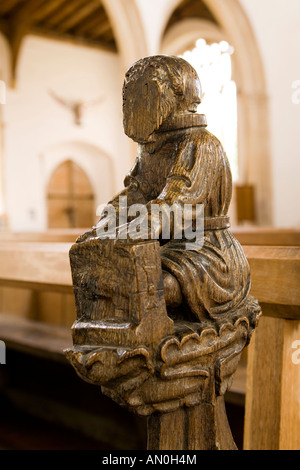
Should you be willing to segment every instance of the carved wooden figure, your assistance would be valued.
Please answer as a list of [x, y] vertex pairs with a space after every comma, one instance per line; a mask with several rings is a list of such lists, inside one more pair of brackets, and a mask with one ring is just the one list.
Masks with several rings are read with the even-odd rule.
[[125, 77], [123, 93], [124, 132], [138, 144], [136, 163], [124, 182], [125, 188], [106, 207], [97, 225], [79, 238], [69, 251], [77, 312], [77, 318], [72, 329], [74, 347], [65, 353], [78, 374], [85, 380], [101, 386], [102, 392], [130, 410], [148, 418], [148, 450], [173, 450], [236, 449], [225, 412], [224, 395], [230, 385], [242, 352], [247, 345], [261, 313], [258, 302], [250, 294], [250, 275], [248, 263], [240, 245], [230, 232], [227, 213], [231, 199], [232, 183], [229, 164], [221, 144], [206, 128], [206, 117], [196, 112], [201, 99], [201, 85], [195, 70], [182, 58], [158, 55], [141, 59], [130, 68]]

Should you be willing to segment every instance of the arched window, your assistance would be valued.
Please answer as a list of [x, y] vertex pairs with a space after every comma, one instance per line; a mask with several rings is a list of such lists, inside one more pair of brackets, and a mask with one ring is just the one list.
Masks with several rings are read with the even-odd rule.
[[232, 79], [232, 71], [231, 56], [234, 50], [225, 40], [217, 43], [208, 44], [205, 39], [197, 39], [194, 49], [185, 51], [182, 57], [192, 64], [198, 73], [202, 87], [202, 103], [199, 105], [198, 112], [206, 115], [208, 123], [208, 130], [212, 132], [222, 143], [229, 159], [234, 181], [238, 181], [238, 155], [237, 132], [237, 88], [235, 83]]

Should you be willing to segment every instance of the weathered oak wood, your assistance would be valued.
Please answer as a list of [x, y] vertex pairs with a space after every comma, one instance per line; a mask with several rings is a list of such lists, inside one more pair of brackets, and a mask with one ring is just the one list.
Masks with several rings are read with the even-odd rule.
[[[284, 247], [279, 250], [272, 251], [273, 259], [268, 247], [245, 247], [251, 267], [252, 278], [256, 279], [251, 291], [261, 302], [263, 316], [278, 317], [282, 319], [299, 319], [299, 305], [285, 305], [286, 295], [290, 290], [299, 262], [294, 250]], [[71, 244], [54, 244], [49, 251], [49, 244], [39, 243], [37, 248], [35, 243], [21, 243], [20, 248], [15, 243], [9, 249], [6, 243], [0, 244], [0, 257], [1, 283], [5, 282], [6, 275], [10, 275], [9, 282], [13, 285], [19, 285], [28, 286], [28, 279], [30, 279], [30, 285], [37, 289], [40, 285], [40, 269], [44, 274], [44, 284], [49, 286], [52, 282], [52, 289], [60, 289], [58, 276], [63, 275], [68, 279], [68, 291], [72, 293], [72, 279], [68, 276], [69, 270], [68, 252]], [[254, 406], [259, 406], [259, 402], [263, 392], [269, 384], [265, 361], [261, 375], [259, 371], [262, 365], [261, 357], [271, 358], [273, 353], [268, 351], [274, 350], [278, 354], [277, 346], [271, 346], [275, 338], [268, 332], [269, 324], [260, 343], [263, 348], [262, 352], [256, 351], [258, 367], [254, 372], [260, 375], [254, 383], [248, 382], [248, 395], [250, 388], [252, 399], [257, 402]], [[244, 369], [240, 366], [233, 381], [232, 393], [245, 394], [245, 384]], [[280, 280], [282, 287], [280, 296], [278, 296], [278, 282], [277, 277], [268, 279], [265, 273], [271, 273], [274, 267], [274, 262], [277, 266], [276, 271], [285, 273]], [[264, 439], [265, 429], [257, 429], [257, 419], [250, 420], [251, 431], [257, 440]], [[288, 388], [284, 395], [290, 398], [291, 375], [281, 371], [280, 376]], [[264, 304], [264, 291], [263, 287], [267, 281], [270, 300], [277, 298], [279, 303]], [[297, 366], [292, 364], [289, 356], [285, 367], [297, 370]], [[29, 260], [36, 257], [37, 269], [31, 269]], [[270, 412], [270, 416], [277, 416], [278, 411], [276, 402]], [[20, 319], [15, 319], [9, 331], [15, 334], [17, 330], [14, 325], [18, 323]], [[295, 402], [290, 399], [286, 401], [285, 410], [290, 406], [294, 408]], [[266, 396], [262, 403], [262, 407], [267, 406], [270, 397]], [[65, 349], [70, 342], [70, 337], [66, 343], [62, 342], [60, 348]], [[249, 354], [250, 358], [255, 342], [251, 341]], [[274, 324], [270, 331], [275, 330], [276, 339], [278, 327]], [[17, 337], [11, 339], [16, 343], [20, 340], [21, 345], [23, 340]], [[17, 256], [6, 256], [14, 250], [17, 252]], [[7, 267], [9, 263], [14, 274], [12, 277]], [[264, 329], [264, 317], [258, 331]], [[274, 428], [272, 423], [270, 434], [274, 436]], [[271, 359], [270, 364], [271, 371], [275, 363]], [[247, 413], [246, 420], [251, 417], [251, 413]], [[292, 342], [288, 341], [285, 343], [290, 347]], [[271, 389], [271, 396], [274, 396], [274, 389]], [[296, 280], [300, 286], [300, 280], [297, 276]], [[43, 266], [38, 262], [43, 259]], [[22, 269], [16, 268], [17, 265], [21, 265]], [[278, 443], [279, 437], [273, 438]], [[285, 408], [280, 407], [282, 414]], [[45, 256], [50, 251], [51, 256]], [[39, 256], [44, 251], [45, 255]], [[62, 257], [65, 261], [61, 264]], [[55, 279], [53, 275], [53, 269], [55, 273]], [[286, 411], [288, 417], [290, 412]], [[287, 262], [287, 269], [284, 267]], [[41, 348], [45, 347], [41, 343]], [[275, 284], [272, 279], [276, 280]]]
[[[72, 278], [69, 265], [69, 251], [72, 243], [49, 242], [55, 240], [75, 238], [72, 231], [62, 235], [53, 232], [36, 235], [37, 240], [40, 236], [48, 242], [20, 242], [17, 233], [11, 242], [0, 242], [0, 283], [8, 285], [21, 285], [28, 287], [33, 284], [36, 288], [44, 286], [52, 287], [58, 290], [62, 289], [72, 293]], [[263, 304], [267, 304], [267, 315], [292, 319], [297, 317], [299, 302], [300, 264], [300, 247], [287, 247], [245, 246], [243, 248], [251, 269], [251, 294]], [[293, 312], [284, 314], [285, 306]], [[270, 310], [274, 304], [274, 316]], [[275, 313], [281, 311], [283, 314]]]
[[84, 229], [48, 229], [47, 231], [39, 232], [0, 232], [0, 243], [5, 242], [21, 242], [50, 243], [73, 243], [78, 237]]
[[69, 267], [68, 252], [71, 244], [57, 243], [33, 243], [27, 242], [14, 243], [4, 242], [0, 244], [0, 283], [3, 285], [19, 287], [51, 289], [63, 292], [70, 292], [72, 281]]
[[245, 449], [270, 450], [298, 450], [300, 446], [300, 370], [299, 365], [292, 362], [293, 342], [300, 339], [300, 298], [299, 294], [300, 276], [300, 247], [244, 247], [252, 270], [252, 288], [260, 300], [263, 314], [259, 329], [255, 332], [254, 337], [248, 351], [247, 380], [245, 413]]
[[269, 317], [282, 319], [289, 320], [300, 320], [300, 305], [296, 305], [274, 304], [261, 302], [260, 305], [262, 309], [263, 314], [265, 317]]
[[217, 397], [215, 407], [210, 403], [203, 403], [197, 406], [190, 408], [180, 408], [173, 412], [163, 414], [159, 413], [151, 415], [148, 419], [148, 450], [164, 450], [168, 449], [173, 450], [218, 450], [222, 449], [231, 450], [237, 450], [236, 446], [233, 439], [227, 418], [224, 401], [224, 397]]
[[226, 450], [236, 449], [229, 427], [224, 405], [224, 395], [230, 387], [243, 350], [248, 344], [261, 314], [257, 300], [250, 295], [250, 276], [249, 265], [240, 244], [231, 234], [228, 213], [232, 190], [232, 179], [228, 160], [221, 144], [206, 128], [206, 117], [196, 112], [201, 99], [201, 84], [193, 67], [180, 57], [155, 56], [142, 59], [133, 65], [125, 75], [123, 90], [123, 120], [125, 134], [139, 144], [136, 163], [124, 181], [125, 188], [107, 204], [97, 225], [78, 238], [70, 250], [70, 260], [76, 305], [77, 318], [72, 328], [73, 346], [65, 353], [79, 376], [91, 383], [100, 385], [103, 393], [131, 411], [148, 418], [148, 448], [163, 450]]
[[[300, 231], [295, 229], [280, 229], [269, 227], [264, 227], [255, 226], [251, 227], [232, 227], [232, 233], [238, 240], [242, 246], [279, 246], [283, 247], [300, 246]], [[52, 229], [41, 232], [0, 232], [0, 242], [5, 241], [20, 241], [43, 242], [72, 242], [84, 232], [84, 227], [80, 228], [72, 229]]]
[[[4, 242], [0, 243], [0, 281], [1, 285], [39, 289], [47, 289], [72, 293], [72, 280], [70, 272], [68, 254], [72, 243], [24, 242], [17, 243], [19, 237], [16, 233], [12, 243]], [[278, 247], [274, 248], [257, 246], [253, 247], [244, 247], [252, 274], [252, 283], [251, 294], [259, 299], [264, 315], [268, 316], [295, 320], [299, 318], [299, 297], [300, 273], [299, 248], [289, 247]], [[60, 235], [54, 231], [49, 234], [36, 235], [37, 239], [41, 236], [45, 240], [61, 239]], [[74, 238], [73, 231], [69, 236], [68, 231], [62, 237], [66, 239]]]
[[251, 281], [252, 283], [252, 292], [261, 302], [269, 304], [279, 304], [295, 306], [300, 306], [300, 292], [299, 288], [300, 282], [300, 247], [274, 247], [244, 246], [243, 248], [249, 262], [250, 268], [253, 273]]
[[300, 446], [300, 369], [299, 364], [294, 364], [292, 358], [294, 341], [300, 339], [300, 321], [291, 321], [264, 317], [261, 321], [260, 326], [255, 333], [248, 352], [248, 360], [245, 427], [244, 448], [248, 450], [299, 450]]
[[23, 352], [48, 359], [51, 358], [65, 363], [66, 361], [62, 351], [72, 344], [69, 332], [69, 328], [65, 327], [51, 325], [41, 322], [37, 322], [0, 313], [0, 332], [1, 338], [5, 343], [7, 348], [11, 348]]
[[244, 247], [246, 245], [255, 246], [257, 245], [262, 246], [300, 246], [300, 230], [294, 229], [280, 229], [272, 227], [260, 227], [254, 226], [252, 227], [233, 227], [232, 231], [234, 235]]

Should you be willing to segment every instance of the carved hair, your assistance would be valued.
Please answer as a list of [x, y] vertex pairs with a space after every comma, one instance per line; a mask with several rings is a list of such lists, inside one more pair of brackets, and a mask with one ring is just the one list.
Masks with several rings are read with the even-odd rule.
[[126, 74], [123, 87], [123, 100], [124, 128], [125, 132], [129, 137], [138, 142], [147, 142], [150, 136], [154, 131], [158, 130], [161, 124], [169, 117], [177, 112], [189, 112], [192, 107], [195, 112], [195, 104], [201, 103], [201, 87], [199, 78], [196, 72], [192, 66], [182, 58], [171, 56], [158, 55], [144, 58], [132, 65]]

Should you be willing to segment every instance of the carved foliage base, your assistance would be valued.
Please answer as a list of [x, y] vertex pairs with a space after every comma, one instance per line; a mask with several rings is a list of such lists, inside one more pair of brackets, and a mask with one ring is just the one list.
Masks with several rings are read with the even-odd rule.
[[182, 323], [176, 324], [177, 334], [167, 337], [155, 351], [142, 345], [135, 348], [125, 348], [110, 346], [77, 346], [65, 352], [68, 358], [81, 378], [91, 383], [100, 385], [104, 394], [109, 396], [118, 403], [141, 415], [149, 415], [156, 412], [168, 412], [173, 411], [183, 406], [191, 407], [203, 402], [214, 402], [215, 397], [223, 395], [229, 389], [243, 350], [248, 343], [260, 315], [260, 309], [255, 299], [250, 297], [245, 305], [230, 322], [223, 322], [218, 331], [214, 325], [206, 325], [201, 331], [191, 331], [191, 324], [188, 332], [181, 331], [188, 327]]
[[[218, 321], [210, 320], [196, 323], [172, 320], [168, 315], [163, 293], [163, 281], [161, 268], [159, 246], [156, 241], [136, 245], [117, 242], [92, 240], [87, 243], [76, 245], [70, 253], [77, 312], [77, 319], [72, 328], [74, 347], [64, 352], [80, 377], [86, 381], [101, 386], [102, 392], [119, 404], [140, 415], [149, 417], [149, 426], [155, 429], [167, 426], [168, 420], [180, 415], [181, 427], [188, 426], [187, 434], [196, 432], [197, 439], [186, 441], [186, 437], [179, 442], [189, 448], [234, 448], [233, 438], [220, 437], [220, 430], [228, 425], [222, 402], [225, 392], [229, 389], [242, 352], [247, 345], [261, 313], [258, 302], [251, 296], [235, 310], [231, 311]], [[202, 416], [202, 424], [195, 424], [197, 415]], [[150, 436], [149, 448], [156, 445]], [[187, 414], [184, 418], [180, 410]]]

